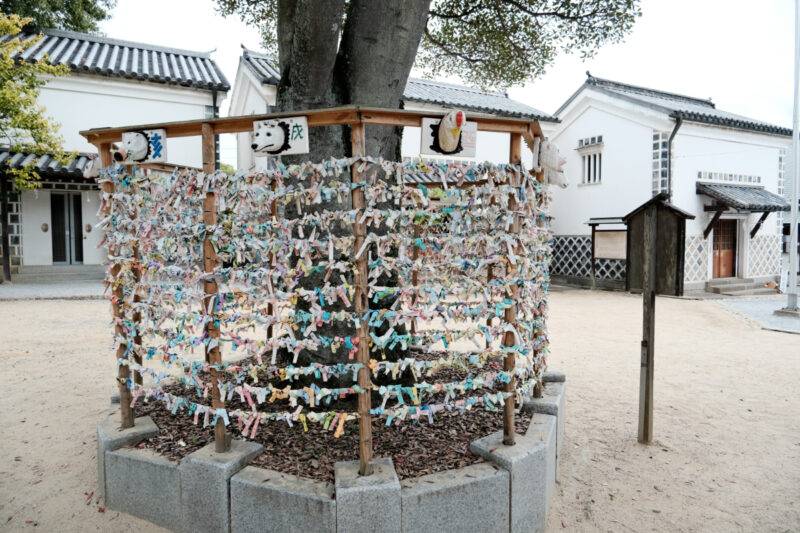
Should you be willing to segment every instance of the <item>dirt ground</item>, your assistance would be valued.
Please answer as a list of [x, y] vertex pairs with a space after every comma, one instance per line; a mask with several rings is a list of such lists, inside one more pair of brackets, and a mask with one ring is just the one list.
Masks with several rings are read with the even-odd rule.
[[[641, 315], [641, 297], [605, 292], [568, 291], [551, 294], [551, 366], [567, 373], [567, 432], [559, 468], [559, 479], [546, 531], [721, 531], [787, 532], [800, 530], [800, 336], [758, 329], [714, 302], [658, 298], [657, 311], [654, 445], [644, 446], [636, 443]], [[13, 301], [0, 303], [0, 526], [0, 530], [85, 531], [161, 531], [148, 523], [102, 507], [96, 496], [95, 428], [106, 414], [114, 369], [110, 348], [108, 304], [102, 301]]]

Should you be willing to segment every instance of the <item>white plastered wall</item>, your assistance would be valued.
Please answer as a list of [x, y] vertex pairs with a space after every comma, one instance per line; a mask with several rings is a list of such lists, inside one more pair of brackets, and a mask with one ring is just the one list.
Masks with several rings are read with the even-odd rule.
[[[37, 191], [26, 191], [21, 194], [22, 226], [22, 264], [27, 266], [36, 265], [52, 265], [52, 230], [50, 192], [43, 190]], [[47, 231], [42, 231], [42, 224], [47, 224]]]

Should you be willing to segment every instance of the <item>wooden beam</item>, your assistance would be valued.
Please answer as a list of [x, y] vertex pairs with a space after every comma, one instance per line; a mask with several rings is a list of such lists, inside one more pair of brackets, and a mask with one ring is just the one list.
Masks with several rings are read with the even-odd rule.
[[[516, 380], [514, 376], [515, 364], [515, 356], [514, 352], [508, 352], [504, 358], [504, 371], [511, 375], [511, 380], [504, 385], [504, 391], [511, 394], [505, 401], [503, 417], [504, 437], [502, 442], [506, 445], [515, 445], [515, 402]], [[522, 133], [512, 133], [510, 137], [509, 158], [509, 164], [518, 165], [521, 161]], [[504, 311], [504, 321], [508, 324], [516, 325], [516, 317], [517, 301], [519, 297], [519, 289], [515, 284], [512, 289], [513, 293], [512, 299], [515, 303]], [[515, 214], [510, 232], [515, 235], [519, 234], [521, 227], [520, 216]], [[512, 332], [505, 332], [504, 346], [514, 346], [516, 341]], [[513, 195], [509, 195], [508, 211], [513, 213], [516, 209], [516, 201]], [[511, 177], [511, 186], [518, 186], [521, 175], [517, 173]], [[508, 261], [507, 272], [511, 278], [515, 275], [515, 267]], [[518, 239], [516, 253], [520, 253]]]
[[[368, 277], [367, 252], [355, 260], [355, 310], [361, 320], [358, 335], [357, 362], [363, 365], [358, 372], [358, 386], [364, 391], [358, 394], [360, 476], [370, 476], [373, 472], [372, 458], [371, 401], [371, 382], [369, 368], [369, 325], [363, 316], [369, 311], [368, 292]], [[352, 191], [352, 208], [359, 211], [355, 216], [353, 258], [361, 248], [366, 238], [366, 225], [361, 220], [361, 214], [366, 206], [364, 190], [359, 186]], [[364, 125], [359, 123], [351, 126], [351, 148], [353, 157], [366, 155]], [[359, 165], [353, 164], [351, 178], [353, 183], [364, 182], [366, 172], [357, 170]]]
[[646, 208], [644, 215], [643, 256], [643, 285], [642, 289], [643, 301], [643, 337], [641, 344], [638, 438], [639, 443], [649, 444], [652, 440], [653, 432], [653, 402], [655, 310], [657, 259], [657, 216], [658, 209], [656, 205], [651, 205]]
[[763, 223], [766, 219], [770, 213], [770, 212], [766, 211], [768, 212], [763, 212], [761, 216], [750, 233], [750, 238], [752, 239], [756, 235]]
[[717, 210], [706, 228], [703, 233], [704, 239], [707, 239], [712, 230], [714, 226], [720, 218], [723, 212], [722, 210]]
[[[138, 130], [155, 129], [164, 129], [168, 138], [192, 136], [201, 136], [203, 124], [211, 124], [216, 134], [244, 132], [252, 130], [254, 121], [283, 118], [289, 116], [303, 116], [307, 117], [309, 127], [315, 127], [345, 124], [351, 125], [356, 123], [419, 127], [423, 117], [440, 118], [445, 110], [414, 111], [393, 109], [363, 108], [355, 106], [345, 106], [325, 109], [303, 110], [276, 113], [174, 122], [133, 125], [120, 127], [84, 130], [79, 132], [92, 144], [119, 142], [123, 132]], [[468, 112], [468, 120], [478, 123], [478, 131], [505, 132], [541, 136], [541, 128], [535, 120], [519, 118], [509, 118], [479, 113]]]
[[[212, 175], [215, 171], [215, 133], [213, 125], [206, 123], [202, 125], [202, 168], [205, 173]], [[212, 272], [220, 266], [220, 261], [213, 247], [210, 237], [206, 236], [203, 243], [203, 260], [205, 272]], [[215, 451], [220, 454], [229, 450], [230, 441], [222, 418], [217, 418], [214, 430]], [[204, 198], [203, 211], [204, 224], [208, 227], [217, 224], [217, 217], [215, 197], [214, 192], [208, 192]], [[224, 409], [225, 405], [218, 386], [221, 375], [219, 371], [212, 367], [210, 371], [210, 378], [212, 385], [212, 408], [217, 409]], [[218, 287], [215, 279], [206, 279], [204, 283], [204, 306], [206, 310], [215, 303], [218, 293]], [[205, 354], [205, 359], [211, 366], [222, 362], [219, 345], [209, 349], [207, 344]], [[211, 319], [205, 326], [205, 330], [209, 337], [217, 340], [220, 336], [219, 326], [215, 323], [216, 313], [210, 311]]]
[[704, 212], [711, 212], [726, 211], [728, 208], [728, 206], [722, 205], [705, 205], [704, 208]]

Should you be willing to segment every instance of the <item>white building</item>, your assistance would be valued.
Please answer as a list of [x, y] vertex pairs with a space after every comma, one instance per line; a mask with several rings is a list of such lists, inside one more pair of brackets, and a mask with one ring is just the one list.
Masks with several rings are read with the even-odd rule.
[[[403, 96], [404, 109], [419, 111], [429, 110], [438, 113], [446, 109], [458, 108], [464, 110], [469, 118], [469, 112], [487, 113], [508, 117], [516, 117], [543, 122], [554, 121], [553, 117], [537, 109], [511, 99], [503, 92], [485, 93], [479, 89], [428, 80], [409, 78]], [[280, 76], [273, 59], [265, 55], [242, 47], [243, 51], [231, 93], [230, 116], [261, 114], [271, 112], [275, 104]], [[475, 160], [502, 163], [508, 162], [508, 134], [478, 131]], [[246, 170], [265, 167], [267, 157], [254, 157], [251, 147], [252, 133], [237, 133], [237, 168]], [[401, 150], [402, 157], [414, 157], [420, 154], [420, 128], [404, 127]], [[523, 162], [530, 163], [530, 153], [523, 149]]]
[[[100, 265], [105, 253], [97, 247], [102, 236], [94, 228], [100, 193], [93, 181], [84, 179], [81, 170], [87, 154], [97, 152], [78, 132], [92, 128], [199, 119], [214, 116], [231, 86], [208, 53], [179, 50], [79, 33], [45, 29], [41, 41], [19, 55], [22, 60], [35, 61], [47, 54], [51, 61], [69, 66], [72, 75], [51, 80], [40, 91], [39, 104], [46, 106], [46, 113], [60, 123], [60, 133], [64, 137], [66, 150], [81, 152], [79, 157], [63, 166], [55, 164], [49, 156], [40, 157], [37, 167], [42, 178], [42, 189], [17, 195], [8, 206], [8, 223], [12, 272], [22, 279], [38, 272], [62, 273], [75, 272], [66, 265]], [[201, 165], [201, 142], [199, 138], [167, 139], [167, 155], [170, 163], [197, 167]], [[4, 178], [2, 167], [18, 167], [34, 159], [31, 155], [10, 153], [7, 147], [0, 147], [0, 179]], [[37, 34], [22, 33], [20, 38], [31, 39]], [[43, 268], [51, 266], [66, 267], [57, 270]]]
[[[603, 219], [597, 229], [624, 230], [624, 226], [601, 223], [615, 221], [660, 192], [670, 192], [673, 205], [696, 216], [694, 220], [687, 220], [684, 279], [686, 290], [701, 289], [717, 278], [745, 278], [729, 288], [733, 291], [754, 288], [765, 280], [780, 276], [781, 212], [789, 209], [783, 194], [783, 160], [791, 142], [791, 130], [718, 110], [711, 101], [599, 79], [587, 74], [587, 81], [554, 113], [560, 121], [551, 136], [567, 160], [566, 170], [571, 185], [566, 189], [553, 189], [552, 225], [556, 238], [551, 272], [556, 279], [581, 283], [590, 276], [592, 255], [590, 219]], [[596, 258], [596, 277], [606, 281], [624, 281], [625, 259], [609, 245], [610, 252]]]

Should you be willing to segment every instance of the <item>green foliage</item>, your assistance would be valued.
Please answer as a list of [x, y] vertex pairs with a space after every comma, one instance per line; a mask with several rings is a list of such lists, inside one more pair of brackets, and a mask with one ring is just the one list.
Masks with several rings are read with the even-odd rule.
[[235, 175], [236, 174], [236, 170], [232, 165], [225, 163], [220, 162], [220, 171], [221, 171], [231, 176]]
[[[71, 156], [62, 151], [63, 140], [58, 133], [59, 125], [44, 115], [45, 109], [37, 103], [40, 88], [53, 76], [64, 76], [69, 74], [69, 68], [63, 65], [51, 65], [47, 56], [36, 62], [27, 62], [15, 59], [14, 57], [41, 40], [41, 36], [22, 42], [18, 36], [0, 43], [0, 145], [8, 146], [12, 152], [25, 152], [39, 155], [50, 154], [64, 164]], [[12, 176], [15, 188], [20, 189], [36, 188], [40, 177], [33, 167], [35, 160], [22, 169], [3, 169]], [[30, 19], [22, 19], [17, 15], [6, 15], [0, 12], [0, 35], [17, 36]]]
[[110, 12], [116, 5], [116, 0], [0, 0], [0, 12], [18, 15], [23, 18], [29, 18], [34, 25], [41, 28], [53, 28], [83, 32], [98, 32], [98, 22], [110, 18]]
[[[600, 46], [621, 41], [631, 30], [640, 13], [639, 0], [432, 0], [426, 30], [416, 58], [416, 65], [431, 76], [455, 73], [468, 84], [488, 88], [516, 85], [541, 77], [560, 51], [580, 53], [583, 58], [591, 57]], [[246, 24], [259, 28], [266, 52], [277, 57], [278, 0], [216, 0], [217, 11], [224, 16], [238, 15]]]
[[559, 51], [580, 53], [584, 58], [591, 57], [600, 46], [621, 41], [631, 29], [640, 12], [638, 0], [440, 0], [432, 3], [427, 29], [417, 59], [417, 64], [433, 76], [454, 71], [467, 83], [483, 87], [506, 87], [538, 78], [553, 61]]

